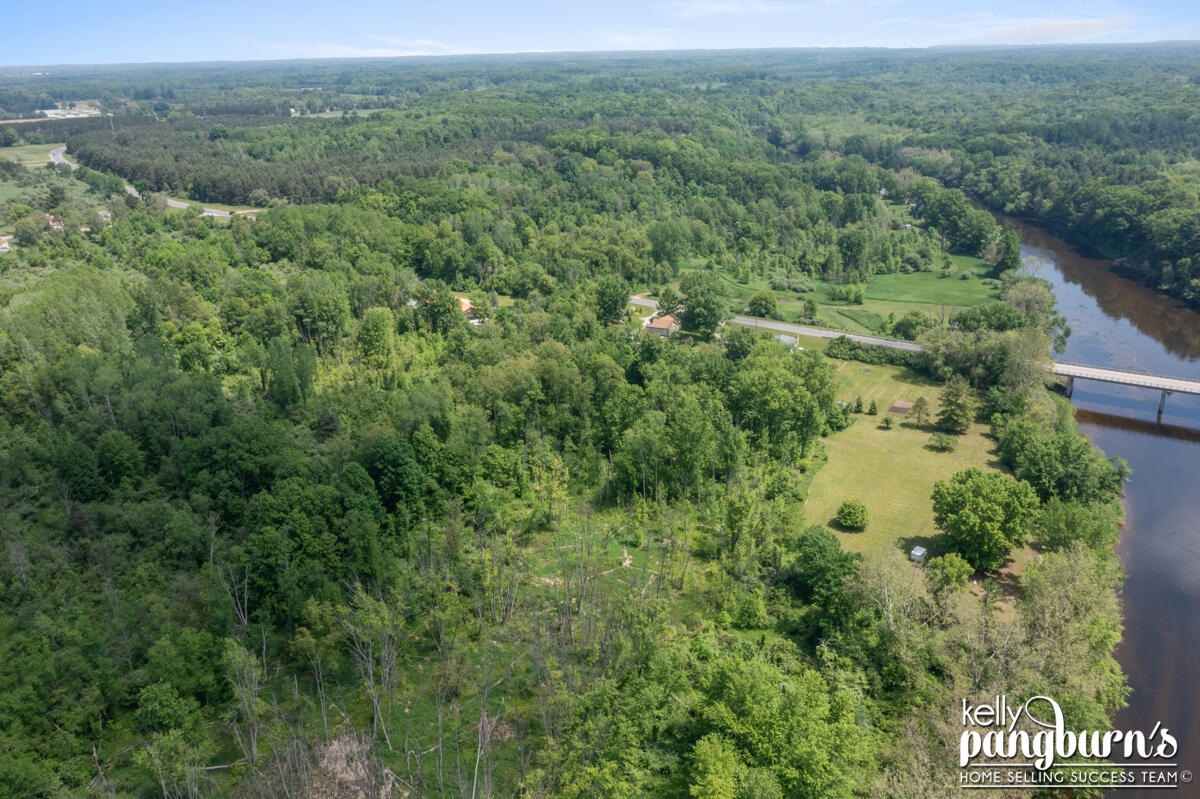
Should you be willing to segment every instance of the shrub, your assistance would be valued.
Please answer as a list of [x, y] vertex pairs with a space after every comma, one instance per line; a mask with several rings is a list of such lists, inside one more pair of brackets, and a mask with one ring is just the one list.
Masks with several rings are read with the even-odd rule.
[[957, 440], [954, 436], [938, 432], [934, 432], [931, 437], [928, 444], [928, 448], [941, 452], [951, 452], [957, 447]]
[[800, 293], [813, 291], [814, 287], [811, 281], [803, 277], [789, 277], [784, 271], [776, 271], [769, 277], [769, 283], [772, 289], [776, 291], [791, 291]]
[[869, 523], [869, 514], [867, 508], [860, 500], [845, 500], [839, 507], [836, 516], [837, 523], [846, 529], [857, 530], [863, 530]]
[[760, 291], [753, 295], [748, 302], [748, 308], [751, 315], [764, 318], [774, 319], [779, 317], [776, 298], [773, 293], [766, 291]]
[[762, 590], [743, 591], [736, 612], [736, 622], [738, 626], [747, 629], [759, 629], [769, 627], [772, 621], [766, 606]]
[[825, 355], [845, 360], [851, 360], [873, 365], [889, 364], [908, 367], [923, 373], [928, 373], [925, 353], [919, 351], [903, 350], [888, 346], [863, 343], [843, 336], [830, 342], [825, 351]]
[[881, 421], [881, 426], [885, 429], [892, 429], [894, 422], [894, 418], [890, 415], [885, 415]]

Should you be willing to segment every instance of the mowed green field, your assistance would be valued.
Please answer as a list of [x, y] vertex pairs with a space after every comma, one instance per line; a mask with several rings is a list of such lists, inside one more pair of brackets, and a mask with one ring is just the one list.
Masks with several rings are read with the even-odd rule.
[[999, 298], [999, 288], [983, 283], [982, 279], [974, 275], [965, 281], [960, 277], [964, 273], [972, 273], [982, 265], [979, 259], [965, 256], [952, 256], [957, 270], [955, 274], [945, 277], [933, 272], [898, 273], [875, 275], [866, 285], [866, 296], [868, 300], [881, 300], [953, 306], [973, 306]]
[[20, 163], [24, 166], [31, 167], [41, 166], [50, 162], [50, 151], [64, 145], [62, 142], [36, 145], [22, 145], [0, 149], [0, 158]]
[[[851, 427], [828, 438], [828, 461], [816, 474], [810, 488], [806, 509], [806, 523], [830, 526], [848, 551], [863, 552], [884, 547], [896, 547], [906, 552], [919, 543], [935, 554], [939, 551], [932, 537], [939, 534], [933, 523], [931, 496], [934, 483], [967, 468], [1000, 469], [994, 453], [995, 442], [986, 436], [987, 425], [977, 424], [959, 438], [955, 452], [936, 452], [926, 447], [933, 430], [928, 426], [919, 429], [906, 417], [894, 414], [895, 426], [890, 430], [881, 429], [880, 422], [895, 400], [913, 401], [924, 395], [933, 411], [937, 411], [940, 385], [902, 367], [868, 365], [856, 362], [833, 360], [839, 375], [838, 400], [850, 402], [861, 395], [867, 408], [874, 399], [879, 409], [877, 417], [862, 413]], [[840, 502], [853, 498], [866, 503], [871, 521], [863, 532], [841, 531], [833, 520]]]
[[[984, 269], [982, 259], [960, 255], [951, 257], [957, 271], [947, 278], [931, 272], [900, 273], [873, 275], [866, 285], [866, 302], [862, 305], [854, 305], [830, 298], [831, 285], [823, 281], [814, 281], [814, 291], [810, 294], [818, 303], [818, 318], [828, 327], [859, 333], [879, 334], [888, 315], [902, 316], [909, 311], [921, 311], [938, 319], [945, 318], [965, 308], [996, 300], [999, 294], [998, 287], [978, 276]], [[748, 314], [747, 300], [758, 291], [769, 291], [776, 297], [780, 320], [790, 322], [802, 321], [804, 314], [803, 293], [771, 290], [766, 279], [757, 278], [739, 284], [728, 270], [717, 270], [731, 299], [731, 308], [735, 313]], [[682, 266], [683, 270], [708, 268], [701, 262], [697, 261]], [[966, 281], [960, 277], [965, 273], [971, 275]]]

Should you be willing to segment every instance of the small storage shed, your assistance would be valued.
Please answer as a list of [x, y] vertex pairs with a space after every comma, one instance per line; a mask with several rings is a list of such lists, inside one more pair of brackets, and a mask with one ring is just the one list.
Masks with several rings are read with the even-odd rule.
[[917, 563], [924, 563], [927, 555], [927, 551], [925, 547], [921, 546], [915, 546], [910, 553], [910, 560]]

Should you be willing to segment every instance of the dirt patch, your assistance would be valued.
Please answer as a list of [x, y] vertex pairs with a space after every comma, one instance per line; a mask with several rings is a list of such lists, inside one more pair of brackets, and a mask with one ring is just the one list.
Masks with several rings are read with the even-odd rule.
[[317, 762], [313, 775], [313, 796], [319, 799], [389, 799], [408, 796], [408, 792], [400, 789], [398, 778], [375, 756], [367, 737], [352, 734], [342, 736], [319, 748]]

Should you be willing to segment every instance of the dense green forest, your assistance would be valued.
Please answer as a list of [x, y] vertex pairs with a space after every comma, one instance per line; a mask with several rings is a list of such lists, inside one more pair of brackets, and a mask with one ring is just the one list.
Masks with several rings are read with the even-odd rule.
[[[751, 148], [766, 161], [793, 160], [815, 170], [831, 156], [859, 155], [901, 175], [902, 184], [921, 174], [965, 190], [992, 209], [1035, 219], [1112, 256], [1126, 258], [1130, 272], [1153, 287], [1194, 303], [1200, 298], [1200, 193], [1195, 176], [1200, 149], [1195, 113], [1200, 91], [1195, 45], [1168, 45], [948, 51], [813, 51], [624, 57], [580, 56], [568, 62], [548, 57], [357, 62], [297, 62], [285, 68], [221, 65], [187, 71], [180, 67], [150, 74], [104, 69], [12, 80], [9, 97], [0, 96], [0, 110], [16, 116], [45, 101], [99, 100], [123, 129], [119, 136], [101, 119], [48, 122], [33, 134], [67, 141], [83, 162], [158, 190], [182, 192], [200, 201], [261, 204], [272, 198], [331, 201], [348, 185], [375, 185], [382, 179], [433, 175], [451, 160], [504, 167], [497, 150], [521, 157], [526, 144], [564, 146], [605, 166], [620, 155], [678, 172], [684, 184], [697, 178], [687, 164], [701, 152], [665, 153], [632, 141], [639, 135], [670, 133], [712, 151]], [[583, 136], [573, 144], [546, 138], [565, 127]], [[312, 114], [357, 113], [358, 119], [310, 120]], [[0, 125], [0, 144], [18, 134]], [[849, 195], [863, 191], [839, 181], [838, 188]]]
[[[10, 125], [26, 144], [64, 141], [84, 168], [0, 166], [0, 224], [16, 238], [0, 274], [0, 795], [36, 797], [584, 796], [779, 797], [956, 796], [954, 706], [964, 696], [1053, 694], [1075, 728], [1104, 729], [1127, 692], [1112, 650], [1122, 634], [1115, 545], [1125, 465], [1091, 450], [1063, 401], [1046, 389], [1044, 365], [1068, 332], [1045, 283], [1020, 274], [1017, 241], [957, 187], [987, 198], [978, 176], [999, 166], [967, 137], [934, 143], [959, 112], [1015, 71], [1012, 114], [1032, 126], [1062, 91], [1090, 101], [1080, 73], [1114, 81], [1139, 54], [1107, 58], [996, 57], [976, 65], [916, 57], [755, 55], [560, 62], [547, 58], [123, 72], [12, 86], [65, 99], [102, 98], [113, 118]], [[941, 448], [985, 423], [999, 459], [938, 482], [928, 498], [938, 529], [936, 558], [917, 568], [899, 545], [862, 555], [845, 551], [826, 519], [806, 515], [806, 493], [837, 433], [872, 421], [839, 395], [837, 362], [898, 365], [939, 387], [940, 403], [914, 422]], [[777, 295], [815, 316], [817, 294], [854, 307], [884, 277], [954, 286], [972, 302], [934, 300], [880, 324], [925, 348], [917, 353], [836, 341], [823, 353], [724, 323], [741, 286], [768, 284], [750, 303], [771, 317]], [[627, 300], [645, 290], [682, 315], [683, 331], [667, 338], [646, 333]], [[1093, 141], [1007, 133], [1014, 165]], [[165, 207], [161, 194], [258, 208], [223, 219]], [[1031, 540], [1041, 553], [1016, 576], [998, 571]], [[927, 91], [949, 72], [967, 83], [953, 98]], [[1097, 155], [1093, 180], [1105, 181], [1120, 159]], [[1186, 191], [1167, 200], [1169, 213], [1194, 214]], [[306, 119], [331, 107], [382, 109]], [[898, 110], [919, 93], [905, 129]]]

